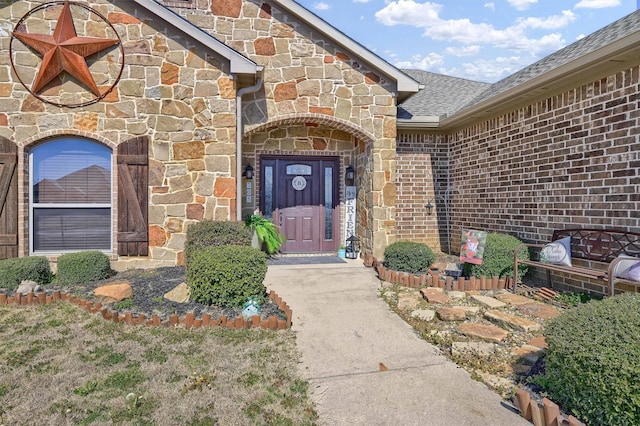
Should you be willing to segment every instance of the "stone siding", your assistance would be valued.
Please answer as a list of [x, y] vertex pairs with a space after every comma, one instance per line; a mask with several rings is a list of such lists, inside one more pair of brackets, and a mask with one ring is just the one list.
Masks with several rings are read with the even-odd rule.
[[[29, 254], [28, 215], [28, 150], [46, 138], [63, 135], [83, 136], [101, 142], [113, 149], [112, 183], [115, 191], [118, 182], [115, 161], [118, 144], [138, 136], [150, 135], [149, 217], [150, 259], [131, 259], [132, 265], [169, 265], [183, 262], [182, 253], [188, 224], [205, 218], [227, 220], [235, 213], [235, 190], [233, 172], [235, 149], [235, 82], [230, 78], [228, 66], [201, 46], [184, 37], [177, 30], [168, 30], [140, 8], [119, 2], [90, 5], [110, 21], [121, 38], [126, 61], [119, 83], [102, 101], [80, 108], [62, 108], [40, 101], [30, 94], [15, 77], [7, 56], [0, 66], [1, 86], [0, 95], [0, 135], [13, 141], [20, 147], [20, 229], [19, 240], [21, 256]], [[0, 8], [0, 18], [13, 25], [36, 4], [25, 2], [13, 2]], [[89, 21], [86, 28], [76, 23], [77, 34], [95, 36]], [[10, 37], [5, 33], [0, 42], [4, 50], [8, 51]], [[113, 207], [115, 240], [117, 199], [114, 195]], [[22, 54], [21, 67], [28, 66], [30, 58]], [[50, 19], [57, 19], [58, 12], [51, 13]]]

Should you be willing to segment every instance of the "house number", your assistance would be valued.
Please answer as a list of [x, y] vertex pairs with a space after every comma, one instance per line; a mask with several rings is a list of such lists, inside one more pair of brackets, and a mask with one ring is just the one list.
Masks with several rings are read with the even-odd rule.
[[304, 177], [300, 176], [296, 176], [292, 181], [292, 185], [295, 190], [300, 191], [304, 190], [305, 189], [307, 185], [307, 181]]

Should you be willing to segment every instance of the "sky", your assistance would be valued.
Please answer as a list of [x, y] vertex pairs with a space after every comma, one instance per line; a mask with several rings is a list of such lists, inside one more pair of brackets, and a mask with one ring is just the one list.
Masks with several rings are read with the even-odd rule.
[[640, 0], [443, 0], [437, 1], [405, 0], [295, 0], [300, 4], [348, 36], [396, 67], [423, 70], [484, 82], [496, 82], [632, 12], [640, 7]]

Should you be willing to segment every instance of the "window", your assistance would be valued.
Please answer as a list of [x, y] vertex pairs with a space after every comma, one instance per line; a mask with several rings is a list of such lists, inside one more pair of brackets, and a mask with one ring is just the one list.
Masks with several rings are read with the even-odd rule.
[[112, 153], [109, 148], [87, 139], [76, 137], [64, 137], [50, 140], [34, 148], [30, 155], [30, 229], [32, 253], [55, 253], [86, 250], [96, 250], [111, 251], [112, 243], [111, 206], [112, 202], [111, 175], [111, 165]]

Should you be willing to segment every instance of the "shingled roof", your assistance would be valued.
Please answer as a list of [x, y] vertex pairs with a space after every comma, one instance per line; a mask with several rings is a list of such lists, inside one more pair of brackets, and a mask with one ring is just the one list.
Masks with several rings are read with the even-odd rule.
[[398, 119], [411, 119], [415, 117], [439, 116], [448, 115], [458, 110], [487, 89], [492, 84], [480, 82], [419, 70], [404, 69], [403, 72], [426, 87], [400, 105], [398, 111]]
[[[631, 55], [637, 63], [638, 54], [630, 50], [623, 44], [610, 52], [607, 50], [613, 45], [628, 37], [640, 34], [640, 11], [636, 11], [628, 15], [517, 72], [494, 84], [481, 83], [417, 70], [403, 70], [426, 86], [422, 91], [410, 98], [399, 106], [398, 115], [400, 126], [406, 125], [417, 127], [418, 122], [423, 122], [426, 127], [438, 127], [440, 120], [434, 121], [434, 116], [447, 117], [446, 122], [455, 122], [457, 118], [466, 115], [483, 116], [477, 111], [486, 106], [487, 111], [494, 110], [496, 102], [501, 102], [506, 106], [502, 98], [506, 99], [513, 94], [521, 99], [527, 96], [539, 96], [542, 91], [550, 92], [552, 86], [560, 87], [558, 80], [562, 78], [574, 78], [589, 67], [595, 68], [592, 62], [583, 60], [589, 56], [594, 56], [594, 61], [610, 61], [617, 55], [629, 62]], [[630, 42], [637, 50], [640, 43], [634, 37]], [[539, 85], [533, 91], [533, 82], [540, 80]], [[551, 84], [544, 79], [556, 80]], [[450, 101], [449, 107], [442, 104]]]

